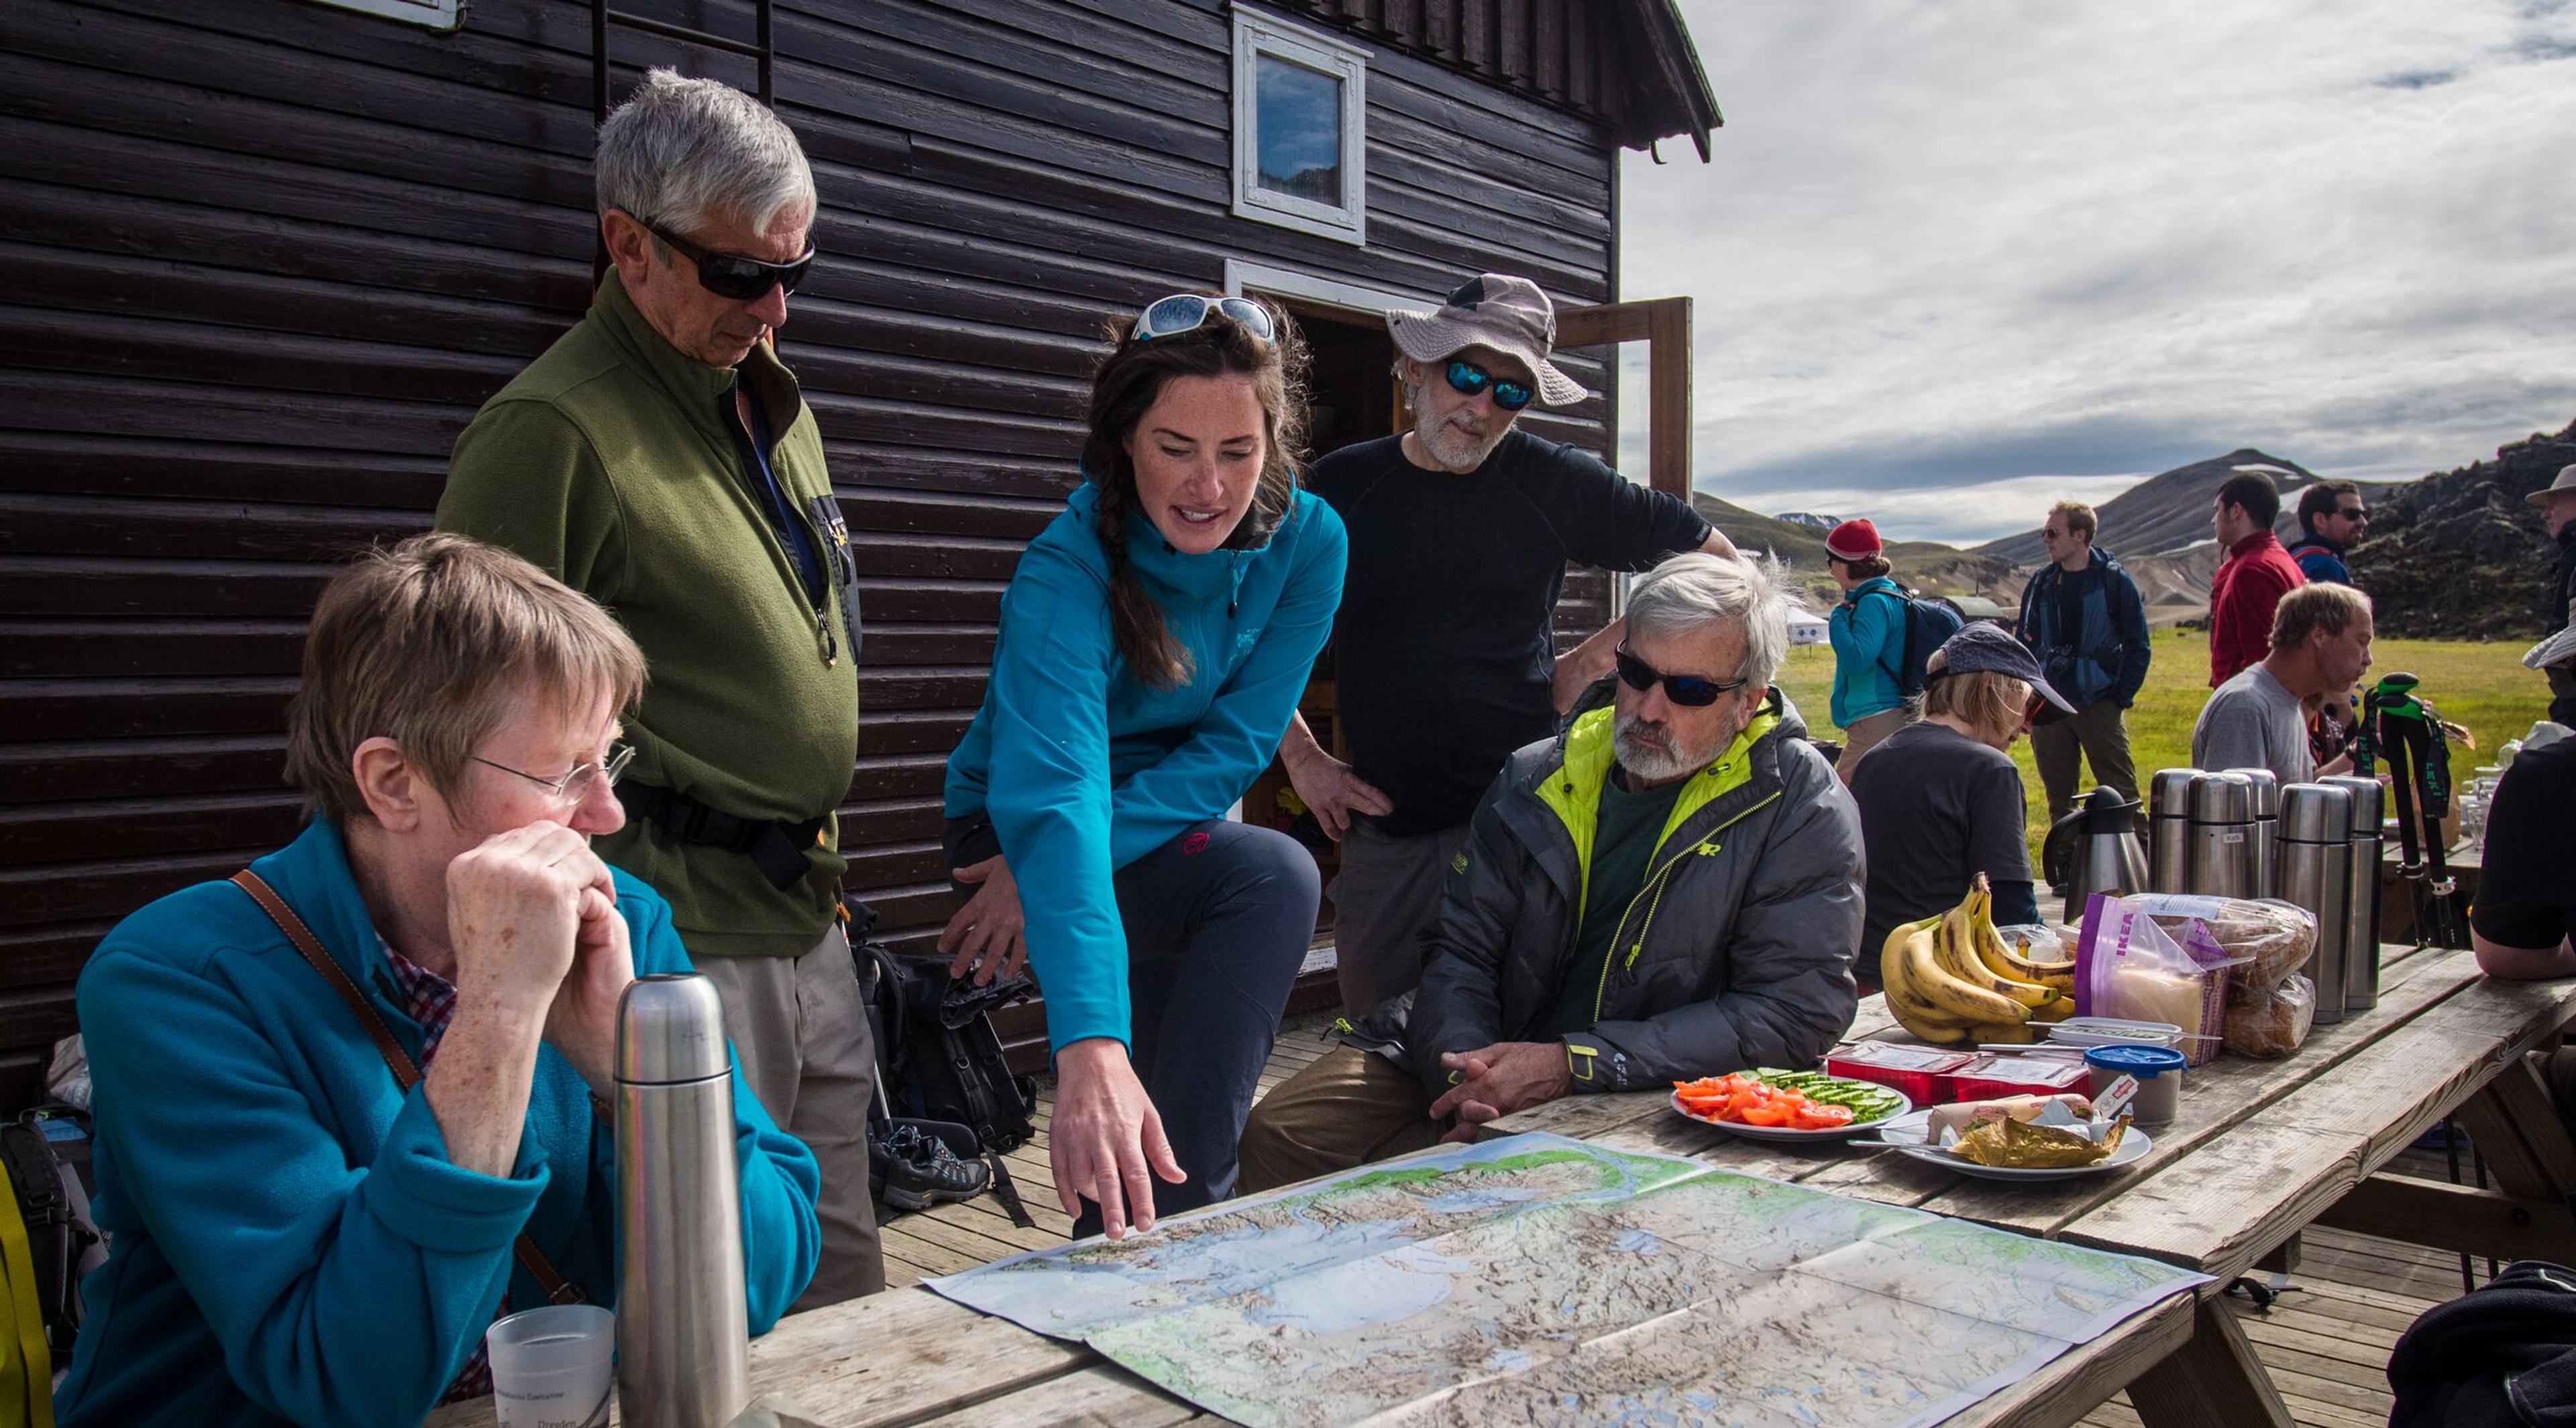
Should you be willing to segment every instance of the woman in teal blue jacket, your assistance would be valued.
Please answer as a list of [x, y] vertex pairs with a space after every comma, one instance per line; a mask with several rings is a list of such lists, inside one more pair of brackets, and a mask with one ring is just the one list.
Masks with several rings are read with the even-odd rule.
[[1828, 569], [1845, 593], [1827, 621], [1836, 663], [1830, 699], [1830, 716], [1843, 733], [1843, 750], [1835, 768], [1846, 785], [1861, 757], [1907, 721], [1908, 713], [1900, 679], [1906, 633], [1906, 596], [1894, 580], [1873, 523], [1856, 518], [1837, 525], [1827, 537]]
[[950, 867], [976, 890], [940, 944], [986, 978], [1026, 960], [1042, 988], [1059, 1081], [1049, 1145], [1059, 1196], [1083, 1232], [1150, 1228], [1157, 1212], [1198, 1207], [1233, 1192], [1236, 1142], [1312, 930], [1320, 892], [1313, 857], [1284, 835], [1225, 817], [1269, 763], [1329, 631], [1340, 594], [1346, 545], [1339, 517], [1297, 484], [1292, 459], [1302, 422], [1301, 354], [1284, 317], [1250, 301], [1183, 294], [1157, 301], [1121, 330], [1094, 383], [1082, 486], [1027, 550], [1005, 594], [987, 696], [947, 767]]
[[[66, 1425], [410, 1425], [440, 1402], [484, 1392], [482, 1342], [496, 1315], [549, 1302], [538, 1264], [603, 1307], [616, 1304], [614, 1135], [594, 1098], [611, 1095], [615, 1002], [634, 975], [689, 970], [663, 899], [589, 853], [588, 838], [618, 826], [616, 718], [642, 686], [643, 658], [607, 615], [519, 558], [454, 535], [427, 535], [369, 557], [327, 587], [314, 620], [289, 735], [289, 772], [320, 812], [295, 842], [250, 864], [368, 1006], [364, 1019], [243, 885], [207, 882], [157, 900], [113, 928], [82, 971], [77, 1004], [94, 1081], [96, 1218], [113, 1243], [108, 1260], [84, 1282], [87, 1318], [56, 1404]], [[750, 1331], [765, 1332], [809, 1281], [819, 1252], [816, 1161], [802, 1144], [777, 1129], [736, 1077], [734, 1119]], [[372, 1037], [382, 1033], [426, 1076], [404, 1091]]]

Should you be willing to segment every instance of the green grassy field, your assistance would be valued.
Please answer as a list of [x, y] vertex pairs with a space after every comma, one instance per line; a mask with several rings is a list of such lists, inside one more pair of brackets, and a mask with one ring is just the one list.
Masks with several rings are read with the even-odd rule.
[[[2375, 644], [2371, 678], [2401, 670], [2422, 678], [2424, 694], [2448, 721], [2466, 726], [2476, 740], [2477, 753], [2453, 749], [2453, 767], [2458, 776], [2492, 760], [2494, 749], [2506, 739], [2518, 737], [2546, 713], [2548, 696], [2545, 678], [2519, 664], [2525, 644], [2385, 639]], [[2157, 768], [2189, 766], [2191, 733], [2207, 693], [2208, 658], [2206, 642], [2198, 632], [2166, 631], [2156, 634], [2149, 678], [2127, 720], [2133, 756], [2141, 783]], [[1818, 737], [1838, 737], [1828, 713], [1833, 661], [1829, 645], [1794, 648], [1781, 683]], [[2046, 799], [2026, 739], [2011, 750], [2024, 775], [2034, 853], [2046, 829]], [[2078, 787], [2091, 787], [2089, 769]]]

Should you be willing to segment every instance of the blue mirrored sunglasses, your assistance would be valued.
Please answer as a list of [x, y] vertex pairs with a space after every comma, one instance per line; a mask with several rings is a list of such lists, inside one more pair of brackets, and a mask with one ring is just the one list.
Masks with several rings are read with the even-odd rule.
[[1505, 411], [1518, 411], [1528, 406], [1536, 394], [1532, 387], [1520, 382], [1498, 378], [1479, 365], [1463, 359], [1452, 359], [1446, 365], [1446, 381], [1460, 394], [1472, 397], [1491, 387], [1493, 404]]
[[1256, 302], [1238, 297], [1210, 298], [1202, 295], [1185, 293], [1163, 297], [1145, 307], [1137, 318], [1132, 334], [1136, 341], [1148, 341], [1193, 331], [1205, 325], [1211, 312], [1218, 312], [1242, 325], [1265, 344], [1275, 341], [1275, 330], [1269, 311]]

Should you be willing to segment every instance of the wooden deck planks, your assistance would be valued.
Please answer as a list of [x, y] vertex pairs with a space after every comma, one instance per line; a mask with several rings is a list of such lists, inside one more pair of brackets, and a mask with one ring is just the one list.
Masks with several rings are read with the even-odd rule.
[[[2383, 1369], [2397, 1336], [2424, 1310], [2461, 1292], [2458, 1256], [2319, 1227], [2303, 1236], [2304, 1258], [2289, 1280], [2296, 1288], [2262, 1312], [2240, 1299], [2224, 1300], [2266, 1366], [2299, 1428], [2376, 1428], [2386, 1422], [2391, 1401]], [[1071, 1224], [1056, 1207], [1043, 1141], [1051, 1090], [1043, 1091], [1040, 1139], [1005, 1158], [1041, 1231], [1013, 1229], [994, 1197], [897, 1218], [885, 1227], [889, 1285], [902, 1285], [1060, 1240]], [[1107, 1421], [1114, 1417], [1143, 1428], [1144, 1419], [1124, 1420], [1123, 1411], [1136, 1405], [1116, 1369], [1101, 1367], [1063, 1382], [1083, 1386], [1079, 1401], [1055, 1402], [1056, 1384], [1039, 1385], [992, 1401], [953, 1420], [961, 1424], [1054, 1421]], [[1305, 1018], [1284, 1032], [1261, 1081], [1264, 1094], [1328, 1050], [1328, 1017]], [[2140, 1419], [2122, 1394], [2079, 1420], [2087, 1428], [2139, 1428]], [[2391, 1167], [2435, 1179], [2448, 1178], [2442, 1154], [2417, 1151], [2400, 1155]], [[1655, 1122], [1646, 1118], [1613, 1141], [1649, 1146]], [[2463, 1154], [2462, 1179], [2470, 1179], [2471, 1164]]]

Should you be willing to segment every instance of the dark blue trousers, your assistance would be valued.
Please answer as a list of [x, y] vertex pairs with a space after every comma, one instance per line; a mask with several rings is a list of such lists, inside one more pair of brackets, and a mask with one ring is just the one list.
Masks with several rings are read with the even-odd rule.
[[[1232, 1196], [1237, 1178], [1236, 1148], [1292, 986], [1311, 944], [1321, 884], [1313, 857], [1301, 844], [1271, 829], [1207, 819], [1115, 874], [1115, 890], [1129, 947], [1132, 1065], [1158, 1112], [1187, 1180], [1178, 1185], [1153, 1182], [1157, 1217], [1200, 1207]], [[984, 819], [951, 819], [947, 841], [951, 867], [965, 867], [999, 850]], [[1097, 1208], [1086, 1202], [1074, 1233], [1088, 1236], [1102, 1229]], [[1024, 906], [1043, 896], [1022, 885]]]

